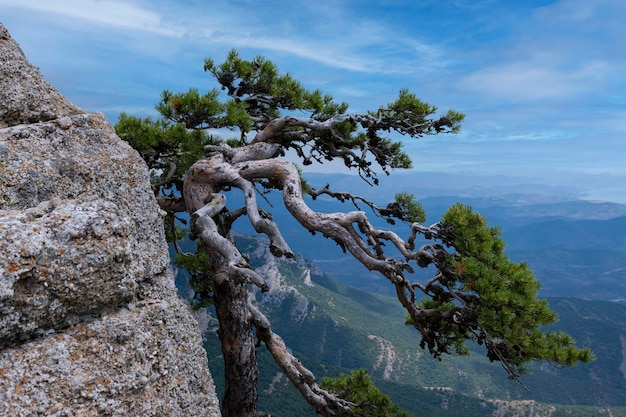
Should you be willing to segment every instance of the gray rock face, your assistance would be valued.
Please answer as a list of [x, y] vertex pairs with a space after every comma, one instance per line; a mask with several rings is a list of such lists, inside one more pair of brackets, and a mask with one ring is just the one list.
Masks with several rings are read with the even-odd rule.
[[32, 65], [25, 57], [18, 45], [13, 41], [5, 27], [0, 24], [0, 72], [1, 76], [0, 81], [0, 128], [21, 124], [52, 120], [62, 114], [69, 115], [84, 113], [81, 109], [72, 104], [42, 78], [37, 68]]
[[137, 153], [118, 138], [109, 122], [101, 114], [86, 114], [68, 101], [43, 79], [0, 24], [0, 416], [220, 416], [219, 407], [197, 324], [177, 295], [162, 227], [160, 212], [149, 185], [147, 167]]

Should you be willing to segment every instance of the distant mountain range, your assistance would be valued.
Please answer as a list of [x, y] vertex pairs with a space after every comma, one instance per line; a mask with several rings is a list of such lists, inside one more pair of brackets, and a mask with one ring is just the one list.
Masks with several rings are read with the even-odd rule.
[[[503, 186], [475, 187], [478, 192], [464, 186], [460, 178], [438, 174], [423, 182], [411, 181], [409, 176], [401, 176], [399, 181], [389, 182], [390, 177], [378, 187], [373, 188], [358, 177], [346, 175], [325, 175], [317, 174], [306, 178], [313, 187], [320, 188], [330, 182], [332, 190], [347, 191], [364, 196], [383, 206], [392, 200], [395, 193], [403, 190], [414, 193], [425, 208], [429, 224], [438, 221], [442, 213], [452, 204], [459, 201], [470, 205], [487, 219], [490, 225], [500, 226], [507, 245], [507, 253], [516, 262], [527, 261], [543, 285], [541, 295], [546, 296], [563, 296], [607, 300], [626, 300], [626, 204], [584, 200], [573, 195], [573, 191], [559, 187], [527, 184], [507, 185], [506, 193], [498, 194]], [[376, 273], [367, 271], [351, 256], [343, 253], [335, 243], [320, 236], [313, 236], [293, 219], [284, 208], [279, 193], [271, 193], [261, 203], [271, 212], [292, 249], [315, 261], [321, 270], [349, 285], [377, 293], [392, 294], [392, 289], [383, 278]], [[313, 209], [323, 212], [355, 210], [351, 204], [320, 197], [314, 201], [306, 199]], [[408, 225], [400, 224], [391, 227], [378, 217], [370, 216], [372, 222], [379, 227], [390, 228], [401, 236], [408, 236]], [[243, 233], [256, 234], [245, 222], [239, 222], [238, 230]], [[229, 198], [234, 208], [240, 203], [241, 197], [235, 192]], [[444, 185], [442, 178], [447, 179], [456, 178], [460, 183]], [[455, 192], [459, 195], [432, 195], [438, 193]]]
[[[559, 313], [560, 321], [553, 328], [571, 333], [582, 346], [591, 347], [598, 358], [593, 364], [561, 369], [541, 362], [533, 366], [533, 374], [521, 378], [529, 390], [506, 378], [506, 374], [498, 364], [489, 362], [475, 345], [471, 355], [466, 357], [446, 356], [440, 363], [420, 348], [418, 333], [404, 324], [404, 311], [395, 299], [350, 287], [326, 275], [313, 263], [301, 257], [296, 261], [276, 260], [270, 254], [263, 239], [240, 236], [237, 241], [246, 249], [254, 266], [270, 284], [271, 290], [265, 294], [256, 293], [257, 300], [272, 321], [274, 330], [281, 335], [305, 365], [314, 370], [318, 376], [335, 375], [356, 368], [367, 368], [376, 383], [407, 411], [416, 416], [579, 416], [626, 416], [626, 305], [603, 301], [588, 301], [571, 298], [549, 298], [550, 306]], [[282, 416], [314, 416], [308, 408], [261, 347], [262, 368], [261, 395], [262, 409]], [[219, 390], [221, 385], [221, 357], [215, 332], [207, 331], [206, 342], [211, 368]], [[200, 322], [216, 324], [203, 311]]]
[[[626, 204], [583, 200], [575, 189], [523, 183], [513, 187], [508, 180], [496, 185], [472, 187], [465, 183], [442, 186], [441, 176], [423, 180], [384, 182], [373, 198], [378, 205], [385, 205], [399, 190], [414, 192], [421, 200], [433, 224], [450, 204], [460, 201], [471, 205], [493, 225], [501, 226], [509, 255], [514, 261], [527, 261], [543, 285], [541, 294], [559, 314], [560, 322], [554, 327], [572, 334], [583, 347], [591, 347], [598, 359], [593, 364], [563, 369], [537, 363], [533, 375], [522, 378], [531, 392], [508, 380], [499, 365], [490, 363], [478, 353], [467, 357], [447, 357], [440, 363], [420, 349], [418, 335], [403, 324], [404, 314], [397, 301], [388, 296], [392, 287], [378, 275], [367, 271], [333, 242], [318, 236], [313, 236], [293, 220], [284, 209], [279, 194], [268, 194], [263, 204], [272, 212], [292, 250], [302, 254], [297, 263], [276, 260], [263, 249], [264, 239], [241, 236], [240, 240], [248, 249], [252, 261], [271, 283], [272, 291], [257, 298], [272, 320], [274, 329], [281, 334], [299, 357], [320, 376], [333, 375], [360, 367], [368, 368], [380, 387], [405, 409], [417, 416], [626, 416], [626, 303], [610, 302], [626, 300]], [[263, 362], [262, 401], [264, 409], [285, 416], [314, 416], [268, 357]], [[322, 187], [328, 182], [334, 190], [351, 192], [365, 196], [371, 195], [372, 189], [355, 176], [314, 175], [306, 178], [315, 187]], [[206, 344], [211, 367], [219, 389], [221, 359], [215, 334], [208, 331]], [[325, 198], [307, 202], [316, 210], [330, 212], [355, 209]], [[256, 235], [244, 221], [238, 223], [238, 231], [243, 234]], [[210, 330], [216, 324], [207, 313], [198, 315]], [[229, 197], [229, 206], [236, 208], [241, 198], [235, 193]], [[407, 234], [407, 225], [397, 225], [392, 228], [402, 236]], [[184, 289], [184, 277], [179, 277], [179, 287]], [[372, 218], [382, 226], [389, 227], [380, 219]]]

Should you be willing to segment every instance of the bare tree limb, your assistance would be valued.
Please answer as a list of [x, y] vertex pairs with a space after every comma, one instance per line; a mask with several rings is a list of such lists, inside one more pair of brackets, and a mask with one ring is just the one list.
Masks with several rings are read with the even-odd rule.
[[[199, 207], [213, 195], [213, 190], [219, 191], [227, 187], [235, 187], [241, 189], [244, 195], [247, 215], [251, 224], [258, 233], [264, 233], [270, 240], [270, 250], [277, 256], [295, 257], [274, 222], [260, 216], [256, 196], [256, 192], [251, 182], [241, 176], [236, 165], [227, 161], [222, 154], [217, 154], [211, 158], [198, 161], [189, 169], [185, 182], [185, 200], [190, 207]], [[251, 162], [240, 162], [239, 164], [255, 163]]]
[[[274, 159], [249, 161], [232, 164], [224, 160], [223, 155], [216, 155], [211, 158], [199, 161], [187, 172], [185, 193], [187, 202], [207, 198], [208, 190], [218, 190], [235, 185], [245, 191], [246, 187], [242, 179], [250, 181], [261, 179], [269, 179], [280, 183], [286, 208], [304, 227], [313, 232], [318, 232], [334, 240], [343, 248], [348, 251], [368, 269], [378, 271], [395, 285], [397, 298], [417, 323], [422, 317], [437, 314], [449, 314], [434, 310], [423, 310], [416, 307], [413, 289], [403, 272], [413, 270], [407, 262], [429, 252], [421, 251], [410, 252], [407, 248], [411, 246], [391, 232], [379, 231], [370, 224], [364, 212], [358, 211], [335, 213], [319, 213], [310, 209], [303, 200], [300, 177], [296, 168], [290, 163]], [[391, 240], [406, 258], [403, 262], [390, 257], [385, 257], [381, 251], [374, 251], [368, 246], [375, 243], [368, 238]], [[267, 235], [275, 246], [284, 240], [275, 226], [258, 229]], [[361, 231], [367, 235], [366, 241], [354, 228], [353, 224], [358, 224]], [[255, 202], [250, 200], [251, 207], [257, 212]]]
[[212, 217], [218, 213], [225, 207], [226, 199], [224, 195], [220, 194], [213, 194], [211, 199], [202, 207], [192, 214], [192, 224], [197, 234], [206, 246], [212, 248], [218, 252], [226, 259], [227, 265], [228, 277], [238, 276], [243, 277], [264, 291], [270, 290], [263, 279], [254, 271], [235, 245], [229, 240], [219, 234], [217, 226]]
[[316, 412], [326, 417], [336, 416], [339, 411], [343, 416], [357, 415], [351, 411], [354, 404], [342, 399], [335, 394], [320, 388], [313, 373], [302, 364], [289, 350], [281, 337], [272, 331], [269, 319], [255, 306], [249, 302], [248, 307], [252, 316], [252, 322], [256, 329], [256, 333], [260, 343], [264, 344], [278, 365], [287, 377]]
[[186, 212], [187, 208], [184, 201], [181, 197], [169, 196], [159, 196], [155, 198], [160, 208], [169, 213], [175, 213]]

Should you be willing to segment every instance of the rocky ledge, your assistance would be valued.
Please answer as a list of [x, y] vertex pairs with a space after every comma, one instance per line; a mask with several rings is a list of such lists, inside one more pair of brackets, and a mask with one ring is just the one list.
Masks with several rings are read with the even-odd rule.
[[0, 255], [0, 416], [219, 416], [219, 408], [198, 325], [176, 293], [159, 210], [150, 187], [147, 167], [137, 153], [117, 136], [104, 115], [87, 113], [71, 103], [50, 85], [29, 61], [4, 27], [0, 24]]

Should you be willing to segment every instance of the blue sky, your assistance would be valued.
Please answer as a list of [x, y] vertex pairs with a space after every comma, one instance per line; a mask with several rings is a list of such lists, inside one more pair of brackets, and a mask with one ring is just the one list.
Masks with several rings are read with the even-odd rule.
[[548, 183], [589, 183], [604, 198], [602, 189], [613, 194], [610, 199], [626, 201], [626, 29], [626, 2], [619, 0], [508, 1], [501, 0], [411, 1], [291, 0], [287, 1], [157, 0], [0, 0], [0, 20], [45, 77], [73, 102], [86, 110], [103, 112], [114, 122], [121, 111], [140, 116], [155, 115], [153, 107], [163, 89], [181, 91], [193, 86], [203, 90], [216, 86], [203, 70], [203, 59], [210, 56], [220, 63], [230, 49], [237, 48], [243, 57], [265, 56], [299, 79], [308, 88], [318, 88], [349, 104], [352, 111], [363, 111], [391, 101], [403, 86], [443, 111], [452, 108], [467, 115], [460, 135], [431, 137], [404, 143], [418, 171], [473, 172], [539, 178]]

